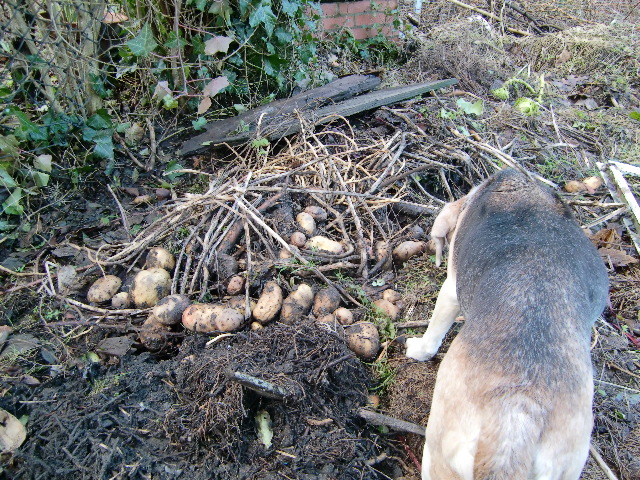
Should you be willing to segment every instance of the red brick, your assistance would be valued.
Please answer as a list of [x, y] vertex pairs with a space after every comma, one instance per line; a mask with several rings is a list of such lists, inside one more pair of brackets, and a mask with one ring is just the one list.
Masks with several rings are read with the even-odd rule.
[[382, 11], [387, 10], [392, 10], [397, 8], [398, 4], [397, 0], [374, 0], [375, 4], [378, 6], [378, 10]]
[[323, 30], [331, 30], [336, 29], [341, 27], [345, 27], [349, 28], [354, 26], [354, 20], [353, 16], [338, 16], [340, 17], [328, 18], [323, 18]]
[[370, 28], [361, 27], [357, 27], [350, 30], [356, 40], [361, 40], [369, 38], [375, 36], [375, 33], [372, 33]]
[[339, 3], [323, 3], [322, 5], [321, 3], [322, 12], [325, 17], [333, 17], [338, 15], [339, 13]]
[[368, 12], [371, 11], [371, 0], [359, 0], [361, 1], [343, 3], [342, 5], [343, 11], [345, 5], [347, 13], [352, 14], [356, 14], [364, 12]]
[[376, 24], [381, 24], [385, 23], [386, 19], [385, 15], [379, 12], [373, 13], [362, 13], [355, 16], [355, 26], [366, 26]]

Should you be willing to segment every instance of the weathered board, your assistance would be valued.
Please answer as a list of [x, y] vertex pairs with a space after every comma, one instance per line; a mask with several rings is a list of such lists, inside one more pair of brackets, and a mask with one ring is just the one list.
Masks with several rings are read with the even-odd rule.
[[[276, 140], [299, 131], [301, 127], [300, 115], [305, 122], [315, 125], [324, 124], [338, 117], [344, 117], [352, 115], [368, 110], [402, 101], [424, 93], [456, 84], [458, 80], [454, 78], [433, 82], [423, 83], [380, 90], [339, 102], [321, 106], [315, 100], [320, 98], [312, 94], [313, 90], [306, 92], [313, 101], [301, 102], [292, 97], [286, 100], [291, 103], [282, 103], [270, 110], [262, 110], [257, 114], [253, 110], [242, 115], [251, 114], [254, 121], [250, 123], [243, 119], [245, 125], [249, 127], [243, 131], [239, 131], [238, 126], [243, 125], [237, 120], [240, 116], [215, 122], [204, 132], [184, 142], [181, 151], [183, 156], [199, 152], [213, 145], [224, 143], [241, 143], [258, 136], [272, 140]], [[233, 120], [235, 126], [232, 130], [224, 124]]]

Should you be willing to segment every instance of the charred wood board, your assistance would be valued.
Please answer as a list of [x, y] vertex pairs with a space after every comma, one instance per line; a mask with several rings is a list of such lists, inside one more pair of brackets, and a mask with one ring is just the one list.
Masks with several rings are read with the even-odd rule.
[[[385, 89], [376, 91], [336, 103], [320, 106], [317, 103], [309, 108], [297, 108], [293, 97], [287, 100], [292, 101], [285, 110], [282, 105], [270, 111], [262, 111], [256, 116], [252, 116], [256, 119], [253, 124], [248, 124], [248, 130], [239, 132], [236, 126], [236, 131], [230, 131], [228, 127], [220, 128], [220, 124], [237, 119], [241, 116], [214, 122], [207, 131], [184, 142], [181, 151], [183, 156], [193, 154], [206, 149], [210, 146], [223, 143], [241, 143], [258, 136], [272, 140], [276, 140], [299, 131], [301, 127], [300, 115], [305, 122], [317, 125], [327, 123], [338, 117], [347, 117], [368, 110], [395, 103], [438, 89], [447, 87], [456, 84], [458, 80], [454, 78], [444, 80]], [[306, 106], [311, 102], [299, 102]], [[245, 113], [255, 115], [253, 110]], [[261, 124], [257, 132], [257, 123]], [[241, 125], [238, 120], [236, 125]]]
[[[259, 121], [263, 124], [276, 124], [296, 110], [301, 111], [309, 111], [331, 103], [335, 103], [353, 97], [377, 87], [381, 82], [379, 78], [373, 75], [352, 75], [335, 80], [323, 86], [302, 92], [289, 98], [278, 100], [243, 113], [234, 117], [216, 121], [206, 126], [206, 131], [184, 142], [182, 148], [182, 154], [186, 155], [196, 153], [207, 148], [207, 145], [213, 145], [230, 141], [229, 138], [239, 138], [244, 141], [251, 137]], [[247, 132], [243, 131], [248, 127]]]

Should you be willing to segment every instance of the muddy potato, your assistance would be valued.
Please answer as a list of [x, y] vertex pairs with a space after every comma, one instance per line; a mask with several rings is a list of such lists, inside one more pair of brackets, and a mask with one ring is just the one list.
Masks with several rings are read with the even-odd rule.
[[154, 247], [149, 250], [147, 255], [145, 267], [146, 269], [157, 268], [162, 268], [168, 271], [168, 272], [172, 272], [175, 267], [175, 259], [173, 255], [166, 249], [162, 247]]
[[356, 355], [364, 360], [374, 360], [380, 348], [380, 342], [378, 330], [373, 323], [367, 322], [361, 322], [350, 326], [345, 329], [345, 334], [347, 345]]
[[393, 251], [393, 258], [396, 263], [401, 263], [405, 262], [414, 256], [418, 255], [424, 252], [426, 248], [426, 242], [406, 241], [398, 245]]
[[379, 310], [385, 315], [389, 317], [393, 320], [397, 319], [400, 313], [400, 309], [392, 303], [384, 299], [380, 299], [373, 302], [375, 307]]
[[383, 291], [382, 298], [385, 300], [394, 304], [402, 299], [401, 294], [396, 291], [392, 289], [387, 289]]
[[282, 307], [283, 297], [282, 290], [276, 282], [272, 281], [266, 283], [261, 295], [258, 300], [255, 309], [252, 311], [254, 319], [264, 324], [274, 319]]
[[313, 309], [314, 315], [319, 318], [335, 311], [339, 306], [341, 300], [340, 295], [337, 289], [333, 287], [328, 287], [319, 291], [315, 297]]
[[301, 229], [308, 235], [312, 235], [315, 230], [315, 221], [313, 217], [309, 214], [305, 212], [302, 212], [297, 215], [296, 219]]
[[290, 251], [285, 248], [284, 248], [279, 251], [278, 258], [281, 260], [288, 260], [292, 258], [294, 256], [292, 252], [299, 252], [299, 248], [293, 245], [288, 246], [292, 250]]
[[241, 313], [234, 309], [220, 305], [214, 307], [214, 323], [217, 330], [224, 332], [232, 332], [241, 328], [244, 321], [244, 317]]
[[323, 222], [327, 220], [328, 216], [326, 211], [322, 208], [318, 206], [309, 206], [304, 209], [304, 212], [312, 216], [316, 222]]
[[234, 275], [229, 281], [227, 288], [227, 293], [230, 295], [238, 295], [243, 291], [244, 287], [244, 278], [239, 275]]
[[210, 332], [215, 331], [217, 327], [215, 323], [216, 315], [216, 305], [210, 304], [193, 304], [184, 310], [182, 317], [182, 324], [186, 329], [198, 332]]
[[168, 327], [159, 322], [157, 318], [152, 313], [144, 322], [141, 329], [138, 333], [139, 340], [149, 351], [157, 351], [161, 349], [166, 345], [167, 339], [165, 333], [168, 332]]
[[256, 331], [264, 329], [264, 326], [260, 323], [256, 321], [255, 321], [253, 322], [252, 322], [250, 327], [252, 331]]
[[171, 285], [171, 278], [169, 272], [161, 268], [153, 268], [146, 270], [141, 270], [135, 277], [131, 286], [130, 292], [130, 296], [137, 308], [146, 308], [155, 306], [159, 301], [170, 293]]
[[341, 325], [349, 325], [353, 324], [354, 320], [353, 313], [345, 307], [340, 307], [334, 311], [333, 314]]
[[322, 323], [327, 323], [333, 325], [335, 325], [337, 321], [336, 316], [332, 314], [328, 314], [317, 318], [317, 322]]
[[[244, 316], [245, 310], [246, 300], [244, 295], [238, 295], [230, 298], [226, 303], [225, 307], [233, 309], [237, 311]], [[249, 304], [250, 312], [254, 310], [256, 305], [256, 301], [252, 299], [249, 299]]]
[[286, 324], [291, 325], [300, 320], [309, 313], [314, 297], [313, 289], [308, 284], [300, 284], [296, 290], [290, 293], [290, 295], [283, 301], [280, 319], [281, 322]]
[[300, 248], [304, 246], [307, 240], [305, 234], [301, 232], [295, 232], [291, 235], [290, 240], [290, 244]]
[[128, 292], [119, 292], [112, 297], [111, 302], [113, 308], [118, 309], [128, 309], [131, 304], [131, 300]]
[[109, 301], [115, 295], [122, 284], [121, 278], [113, 275], [107, 275], [95, 281], [89, 289], [87, 295], [87, 300], [92, 303], [99, 303]]
[[159, 323], [166, 325], [174, 325], [180, 323], [183, 313], [191, 303], [190, 299], [187, 295], [175, 294], [162, 298], [153, 308], [152, 313], [157, 319]]
[[325, 251], [335, 254], [343, 253], [344, 249], [343, 245], [340, 243], [322, 236], [315, 236], [306, 241], [305, 248], [313, 250], [314, 249]]

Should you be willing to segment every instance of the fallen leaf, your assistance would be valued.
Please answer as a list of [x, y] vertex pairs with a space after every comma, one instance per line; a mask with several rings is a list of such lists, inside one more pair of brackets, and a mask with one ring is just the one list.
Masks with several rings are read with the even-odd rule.
[[198, 115], [203, 115], [210, 107], [212, 103], [212, 99], [208, 96], [204, 96], [198, 106], [198, 110], [197, 111]]
[[36, 378], [30, 375], [26, 375], [26, 374], [21, 377], [20, 381], [24, 384], [30, 386], [37, 386], [41, 384], [41, 382]]
[[632, 264], [638, 263], [639, 260], [619, 250], [604, 248], [600, 248], [598, 251], [605, 261], [607, 263], [611, 263], [615, 267], [619, 266], [623, 267]]
[[205, 54], [209, 55], [213, 55], [219, 52], [227, 53], [230, 44], [233, 40], [232, 38], [224, 36], [215, 36], [205, 42]]
[[620, 237], [614, 229], [605, 228], [598, 231], [591, 236], [591, 240], [596, 247], [600, 247], [611, 248], [615, 244], [620, 244]]
[[[145, 128], [141, 124], [137, 123], [133, 123], [130, 127], [125, 130], [125, 140], [128, 145], [132, 145], [140, 141], [144, 136], [145, 132]], [[168, 90], [168, 81], [167, 84], [167, 88], [162, 87], [162, 90], [165, 92], [162, 96], [163, 98]], [[156, 91], [158, 88], [156, 86]]]
[[110, 337], [103, 340], [97, 345], [96, 350], [99, 353], [121, 357], [125, 355], [129, 350], [131, 346], [134, 342], [130, 337], [124, 336], [119, 337]]
[[173, 93], [172, 92], [168, 85], [168, 81], [160, 81], [156, 86], [154, 91], [153, 98], [158, 98], [162, 99], [163, 98], [167, 95], [171, 95]]
[[557, 66], [566, 63], [571, 57], [571, 53], [565, 48], [558, 56], [556, 59], [555, 64]]
[[595, 176], [590, 176], [592, 177], [588, 177], [583, 180], [583, 184], [586, 186], [588, 193], [593, 194], [599, 188], [603, 185], [603, 181], [601, 177]]
[[12, 452], [22, 445], [26, 438], [26, 429], [18, 419], [4, 409], [0, 409], [0, 451], [5, 452]]
[[40, 342], [35, 336], [27, 334], [21, 334], [17, 335], [12, 335], [8, 340], [5, 347], [0, 355], [0, 359], [21, 355], [39, 347], [40, 346]]
[[211, 97], [215, 96], [218, 92], [229, 85], [228, 77], [224, 76], [220, 76], [210, 81], [205, 87], [203, 91], [203, 95], [209, 96]]
[[1, 350], [6, 341], [9, 336], [13, 331], [12, 327], [6, 326], [0, 326], [0, 350]]

